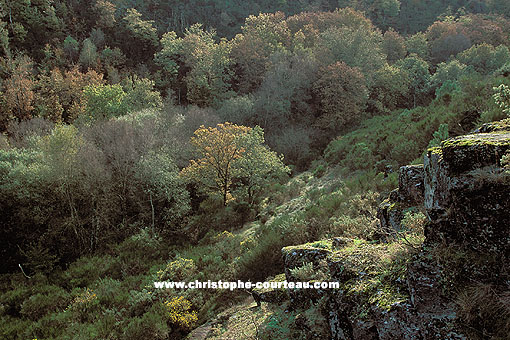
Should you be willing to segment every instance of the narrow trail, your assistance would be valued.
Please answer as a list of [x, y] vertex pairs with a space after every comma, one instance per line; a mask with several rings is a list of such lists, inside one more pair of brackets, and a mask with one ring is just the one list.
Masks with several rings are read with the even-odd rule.
[[228, 340], [255, 339], [256, 327], [255, 329], [254, 320], [259, 325], [267, 317], [272, 314], [271, 308], [265, 304], [261, 307], [257, 307], [253, 298], [250, 296], [243, 301], [222, 312], [215, 318], [207, 323], [196, 328], [187, 336], [186, 340]]

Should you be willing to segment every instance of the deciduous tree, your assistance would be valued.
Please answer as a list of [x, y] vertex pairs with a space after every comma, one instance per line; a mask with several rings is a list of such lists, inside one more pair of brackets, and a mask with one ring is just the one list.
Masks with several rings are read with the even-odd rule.
[[285, 15], [280, 12], [272, 14], [260, 14], [257, 16], [249, 16], [246, 20], [245, 24], [242, 28], [242, 34], [237, 35], [233, 40], [232, 55], [237, 67], [236, 72], [237, 82], [241, 93], [249, 93], [256, 89], [261, 83], [268, 66], [269, 58], [274, 52], [289, 45], [291, 38], [290, 32], [285, 21]]
[[[232, 199], [233, 189], [239, 190], [243, 188], [246, 192], [249, 199], [253, 199], [256, 190], [267, 180], [273, 172], [282, 171], [288, 171], [278, 156], [263, 145], [264, 140], [262, 129], [245, 127], [229, 123], [225, 123], [213, 128], [202, 127], [195, 131], [195, 136], [191, 138], [191, 142], [195, 148], [197, 155], [196, 159], [191, 160], [189, 165], [181, 171], [181, 175], [199, 183], [205, 191], [221, 194], [224, 206]], [[234, 181], [238, 182], [235, 186]]]
[[31, 118], [33, 109], [34, 95], [34, 82], [32, 73], [33, 69], [33, 64], [31, 59], [27, 56], [19, 56], [8, 61], [8, 71], [10, 76], [5, 80], [4, 85], [5, 104], [7, 111], [11, 116], [20, 120], [23, 120]]
[[318, 125], [322, 128], [330, 131], [334, 133], [345, 126], [361, 119], [361, 114], [365, 106], [368, 95], [365, 79], [363, 75], [358, 68], [353, 68], [342, 62], [337, 62], [330, 65], [323, 70], [322, 75], [314, 85], [315, 90], [319, 98], [322, 114], [319, 119]]

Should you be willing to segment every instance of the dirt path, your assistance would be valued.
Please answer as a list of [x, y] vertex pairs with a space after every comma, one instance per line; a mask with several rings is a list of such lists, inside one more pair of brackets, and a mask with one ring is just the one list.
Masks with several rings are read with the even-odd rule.
[[206, 340], [213, 327], [211, 323], [207, 323], [195, 329], [190, 333], [186, 339], [189, 340]]
[[270, 306], [264, 303], [261, 307], [257, 307], [255, 302], [251, 296], [240, 303], [220, 313], [216, 318], [192, 331], [185, 340], [242, 340], [255, 339], [256, 329], [268, 316], [272, 314], [272, 310]]

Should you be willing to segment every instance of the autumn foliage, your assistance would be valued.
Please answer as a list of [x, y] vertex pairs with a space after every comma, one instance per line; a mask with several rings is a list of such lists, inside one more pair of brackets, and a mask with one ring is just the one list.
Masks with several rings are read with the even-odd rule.
[[367, 90], [364, 77], [358, 68], [352, 68], [342, 62], [337, 62], [324, 69], [323, 75], [315, 84], [315, 89], [320, 99], [322, 113], [318, 124], [324, 129], [337, 131], [339, 129], [360, 119], [367, 97]]
[[247, 187], [249, 200], [253, 195], [253, 189], [272, 174], [276, 175], [289, 171], [283, 164], [280, 157], [263, 145], [264, 140], [262, 131], [259, 127], [253, 128], [227, 123], [207, 128], [202, 126], [195, 131], [194, 135], [190, 140], [195, 149], [197, 157], [191, 160], [188, 166], [181, 171], [182, 176], [192, 181], [200, 183], [209, 193], [220, 193], [224, 205], [235, 198], [233, 192], [235, 179], [243, 183]]

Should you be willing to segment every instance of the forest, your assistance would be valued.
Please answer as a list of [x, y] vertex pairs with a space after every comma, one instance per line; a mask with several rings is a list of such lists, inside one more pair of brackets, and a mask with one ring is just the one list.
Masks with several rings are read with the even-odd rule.
[[[375, 224], [377, 204], [398, 184], [398, 168], [406, 164], [421, 164], [424, 152], [450, 137], [466, 134], [480, 125], [510, 117], [510, 3], [506, 0], [327, 0], [274, 1], [200, 0], [0, 0], [0, 292], [0, 339], [183, 339], [194, 329], [246, 297], [246, 292], [201, 290], [154, 290], [151, 282], [169, 280], [263, 280], [283, 272], [280, 248], [345, 235], [373, 242], [379, 237]], [[273, 311], [270, 318], [252, 321], [259, 330], [253, 339], [297, 339], [281, 311]], [[421, 242], [415, 231], [425, 224], [423, 213], [410, 210], [405, 219], [411, 230], [405, 241]], [[483, 330], [473, 332], [473, 340], [498, 333], [487, 324]], [[238, 333], [236, 339], [251, 338]]]

